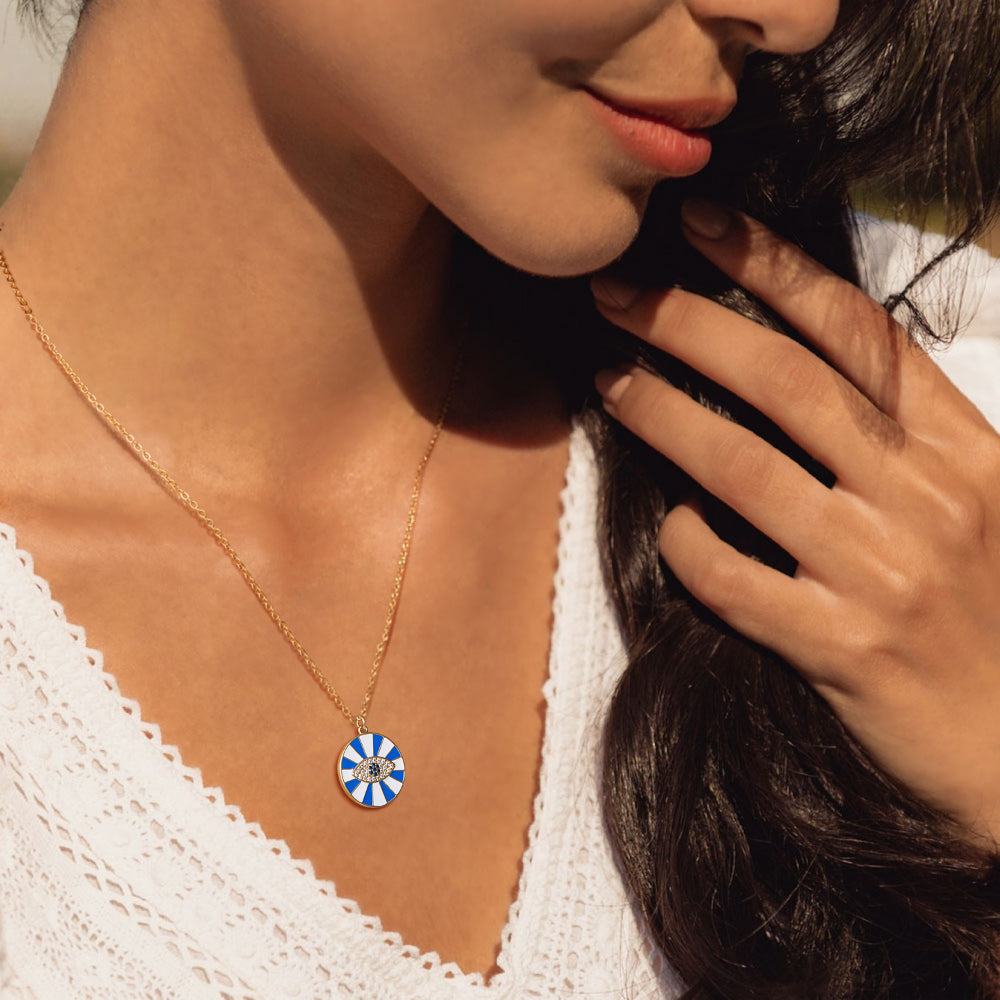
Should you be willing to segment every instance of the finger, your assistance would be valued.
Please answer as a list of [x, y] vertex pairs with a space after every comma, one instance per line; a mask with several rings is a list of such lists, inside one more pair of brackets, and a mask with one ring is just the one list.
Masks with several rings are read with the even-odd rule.
[[712, 301], [678, 288], [643, 297], [628, 311], [615, 310], [598, 300], [599, 307], [614, 322], [706, 375], [710, 379], [741, 397], [780, 426], [793, 440], [835, 474], [842, 486], [861, 488], [877, 465], [883, 465], [885, 448], [900, 449], [906, 439], [901, 427], [876, 407], [848, 381], [821, 358], [788, 337], [760, 325]]
[[[822, 644], [822, 623], [825, 619], [815, 585], [794, 579], [741, 553], [716, 535], [696, 505], [686, 501], [673, 508], [662, 523], [658, 538], [659, 549], [668, 567], [693, 597], [747, 638], [771, 649], [791, 662], [808, 664], [813, 658], [807, 654], [814, 637]], [[807, 665], [801, 672], [814, 683], [828, 680], [817, 670], [811, 671]]]
[[631, 374], [621, 375], [613, 383], [602, 376], [597, 382], [607, 409], [619, 421], [683, 469], [712, 494], [746, 518], [799, 561], [819, 573], [835, 555], [831, 535], [839, 520], [833, 493], [807, 471], [747, 429], [719, 416], [651, 373], [633, 367]]
[[697, 198], [686, 203], [682, 214], [685, 233], [692, 245], [734, 280], [776, 310], [881, 410], [907, 427], [913, 419], [919, 423], [926, 393], [945, 389], [941, 374], [927, 355], [909, 341], [905, 332], [880, 305], [858, 288], [828, 270], [801, 250], [746, 215]]

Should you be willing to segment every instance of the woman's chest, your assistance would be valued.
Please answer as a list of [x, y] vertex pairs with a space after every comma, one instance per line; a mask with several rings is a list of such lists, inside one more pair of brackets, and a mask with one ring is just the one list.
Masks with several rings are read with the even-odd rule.
[[[409, 577], [370, 716], [372, 726], [390, 734], [406, 752], [407, 787], [394, 805], [373, 815], [343, 800], [332, 767], [350, 730], [279, 641], [265, 615], [246, 614], [228, 565], [191, 567], [184, 551], [152, 534], [129, 561], [123, 585], [106, 557], [88, 572], [59, 575], [59, 566], [81, 568], [86, 547], [77, 536], [64, 552], [52, 545], [34, 569], [47, 575], [70, 618], [88, 625], [87, 643], [107, 654], [91, 654], [26, 561], [17, 562], [11, 533], [0, 532], [0, 705], [5, 721], [0, 747], [0, 927], [7, 953], [0, 972], [44, 996], [309, 996], [466, 997], [474, 982], [423, 949], [495, 948], [498, 928], [518, 882], [491, 996], [616, 991], [627, 981], [649, 990], [651, 971], [601, 829], [596, 764], [600, 716], [624, 656], [600, 573], [594, 537], [593, 469], [578, 437], [561, 498], [558, 573], [544, 582], [550, 604], [534, 632], [526, 604], [505, 604], [500, 595], [518, 593], [499, 554], [488, 572], [453, 573], [447, 600], [429, 575]], [[290, 591], [330, 627], [299, 629], [318, 662], [348, 692], [360, 692], [370, 665], [371, 641], [350, 639], [356, 624], [313, 601], [305, 572]], [[495, 587], [496, 620], [475, 617], [460, 595], [475, 588]], [[410, 930], [366, 915], [387, 912], [393, 900], [412, 917]], [[146, 685], [144, 705], [120, 699], [114, 673], [124, 687]], [[213, 623], [205, 630], [179, 627], [199, 615]], [[217, 684], [220, 663], [233, 673], [228, 685]], [[534, 741], [521, 727], [528, 713], [535, 719]], [[129, 662], [158, 665], [130, 677]], [[182, 566], [195, 585], [161, 567]], [[97, 634], [124, 620], [136, 628]], [[524, 835], [537, 785], [530, 836]], [[87, 582], [73, 595], [73, 575]], [[350, 610], [366, 618], [361, 599]], [[439, 655], [420, 655], [429, 643]]]
[[[90, 645], [101, 650], [107, 670], [182, 759], [269, 836], [286, 843], [292, 856], [309, 859], [316, 873], [410, 944], [471, 970], [492, 971], [518, 880], [537, 788], [544, 720], [543, 687], [547, 674], [563, 455], [534, 505], [523, 505], [517, 525], [493, 522], [489, 533], [431, 506], [414, 542], [386, 653], [377, 671], [367, 725], [391, 737], [406, 756], [406, 788], [389, 807], [366, 811], [347, 798], [336, 777], [341, 748], [357, 733], [308, 672], [230, 564], [207, 536], [184, 534], [185, 520], [170, 517], [138, 528], [97, 518], [76, 531], [68, 546], [55, 520], [35, 519], [24, 533], [70, 619], [84, 623]], [[399, 540], [373, 545], [367, 557], [317, 537], [314, 552], [300, 537], [289, 546], [299, 557], [282, 565], [259, 552], [260, 581], [353, 714], [360, 711], [385, 621], [394, 565], [385, 555]]]

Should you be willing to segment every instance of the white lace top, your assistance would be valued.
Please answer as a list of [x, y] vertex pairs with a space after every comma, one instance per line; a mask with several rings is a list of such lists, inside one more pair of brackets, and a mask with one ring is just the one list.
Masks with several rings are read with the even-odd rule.
[[292, 858], [284, 842], [273, 841], [182, 762], [176, 749], [162, 744], [153, 720], [142, 720], [138, 704], [124, 700], [79, 626], [67, 622], [26, 553], [17, 550], [13, 529], [0, 524], [0, 998], [32, 1000], [269, 1000], [355, 997], [359, 1000], [491, 1000], [586, 995], [594, 997], [677, 995], [673, 974], [644, 943], [602, 832], [597, 783], [597, 742], [607, 697], [626, 659], [597, 558], [595, 458], [581, 426], [575, 424], [562, 502], [540, 786], [517, 896], [504, 929], [497, 973], [487, 982], [408, 945], [314, 875], [308, 862]]
[[[598, 734], [609, 694], [626, 658], [599, 567], [596, 531], [596, 466], [581, 426], [574, 425], [562, 504], [540, 784], [519, 889], [502, 937], [499, 972], [487, 982], [408, 945], [314, 875], [308, 862], [291, 858], [285, 843], [273, 841], [181, 761], [175, 748], [163, 745], [153, 720], [142, 720], [138, 704], [124, 700], [79, 626], [68, 623], [8, 526], [0, 525], [0, 1000], [327, 1000], [495, 1000], [588, 995], [592, 998], [677, 997], [680, 983], [644, 938], [614, 865], [599, 813], [596, 757]], [[959, 342], [942, 363], [994, 423], [1000, 424], [1000, 325], [990, 322]], [[985, 315], [999, 315], [1000, 273], [977, 275]]]

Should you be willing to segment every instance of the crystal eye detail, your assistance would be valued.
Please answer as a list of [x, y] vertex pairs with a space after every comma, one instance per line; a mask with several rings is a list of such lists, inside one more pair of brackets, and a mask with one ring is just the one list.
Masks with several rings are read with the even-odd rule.
[[358, 780], [369, 783], [380, 782], [393, 773], [396, 764], [383, 757], [372, 757], [361, 761], [354, 769], [353, 777]]
[[337, 765], [338, 778], [343, 789], [356, 804], [369, 808], [379, 808], [388, 804], [400, 793], [405, 777], [404, 762], [399, 750], [389, 738], [377, 733], [365, 733], [350, 741], [341, 752]]

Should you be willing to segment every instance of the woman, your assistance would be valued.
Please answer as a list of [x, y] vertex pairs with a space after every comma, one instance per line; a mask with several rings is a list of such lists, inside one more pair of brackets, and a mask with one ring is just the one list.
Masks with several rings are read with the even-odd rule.
[[[0, 340], [10, 373], [0, 431], [4, 468], [0, 510], [33, 564], [5, 536], [2, 905], [5, 993], [28, 997], [528, 996], [582, 993], [724, 996], [986, 996], [995, 983], [995, 659], [993, 506], [986, 474], [1000, 452], [992, 432], [867, 299], [723, 200], [773, 225], [846, 278], [854, 276], [844, 198], [847, 180], [940, 173], [973, 228], [990, 208], [989, 144], [974, 145], [993, 95], [971, 85], [995, 49], [995, 19], [975, 4], [932, 20], [934, 4], [852, 4], [839, 13], [835, 0], [515, 0], [486, 9], [453, 0], [393, 4], [91, 0], [36, 152], [1, 215], [9, 295], [0, 306]], [[597, 368], [638, 356], [780, 445], [818, 479], [646, 373], [600, 377], [608, 414], [590, 387]], [[601, 319], [583, 277], [616, 261], [615, 278], [699, 290], [793, 333], [826, 357], [680, 290], [639, 299], [608, 281], [595, 285]], [[909, 583], [957, 563], [971, 590], [925, 627]], [[922, 502], [983, 517], [961, 519], [948, 552]], [[595, 774], [602, 719], [619, 676], [607, 731], [603, 787]], [[921, 432], [930, 480], [901, 445]], [[967, 441], [949, 466], [931, 445]], [[741, 396], [797, 439], [803, 451], [735, 397]]]

